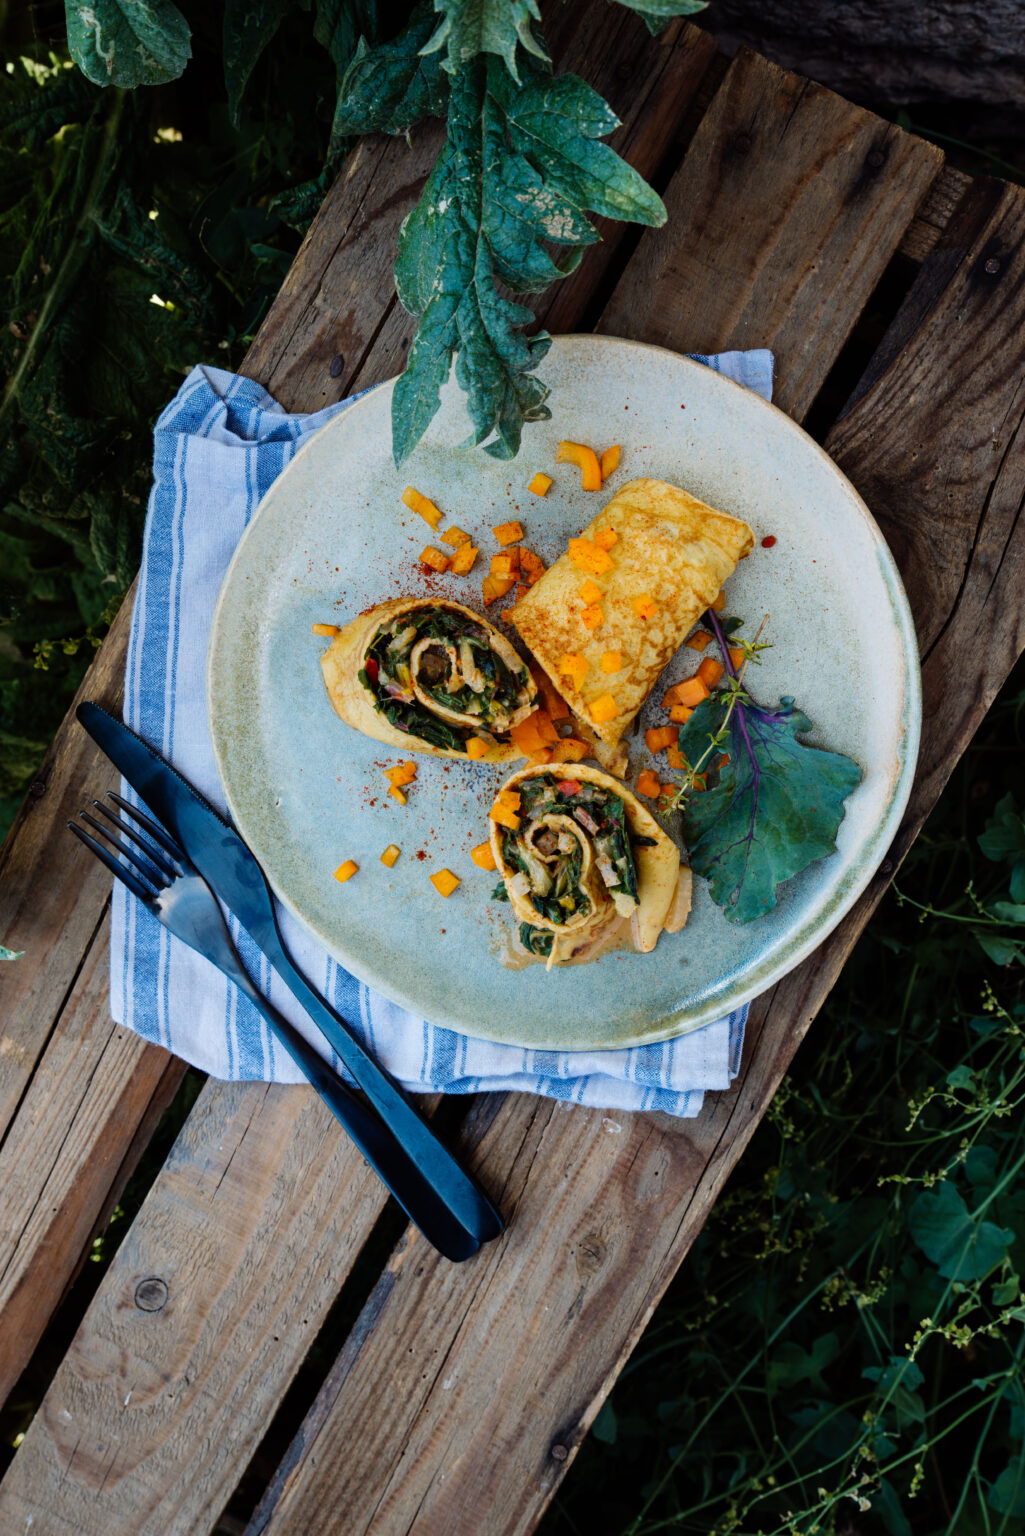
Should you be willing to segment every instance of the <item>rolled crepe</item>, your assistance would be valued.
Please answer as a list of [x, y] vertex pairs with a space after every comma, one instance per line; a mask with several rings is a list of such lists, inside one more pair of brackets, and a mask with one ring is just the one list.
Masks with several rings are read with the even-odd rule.
[[523, 757], [507, 732], [535, 708], [536, 686], [524, 661], [506, 639], [480, 615], [458, 603], [433, 599], [404, 598], [381, 603], [343, 627], [320, 659], [327, 691], [335, 711], [349, 725], [371, 737], [413, 752], [465, 758], [472, 737], [484, 743], [488, 751], [475, 753], [483, 761], [504, 762]]
[[[592, 725], [597, 736], [612, 746], [619, 741], [668, 662], [754, 543], [750, 526], [708, 506], [677, 487], [652, 479], [639, 479], [626, 484], [583, 532], [576, 553], [586, 562], [596, 534], [613, 529], [617, 540], [605, 551], [596, 547], [594, 561], [597, 568], [609, 561], [608, 569], [585, 570], [567, 554], [557, 560], [515, 606], [512, 618], [529, 649], [540, 662], [575, 713]], [[588, 664], [582, 680], [561, 671], [565, 656], [582, 657]], [[604, 720], [591, 709], [605, 694], [613, 697], [616, 715]], [[612, 674], [601, 670], [602, 654], [619, 651], [623, 666]], [[601, 608], [601, 622], [592, 629], [583, 619], [589, 605]], [[590, 602], [579, 591], [588, 579], [600, 589], [601, 597]], [[649, 598], [655, 609], [645, 618], [635, 604]]]
[[519, 793], [518, 828], [491, 821], [490, 842], [526, 949], [553, 964], [570, 959], [583, 960], [620, 920], [628, 920], [635, 949], [651, 952], [673, 911], [681, 928], [690, 906], [675, 900], [681, 881], [689, 895], [690, 870], [680, 864], [677, 847], [628, 788], [599, 769], [578, 764], [524, 767], [510, 777], [499, 794]]

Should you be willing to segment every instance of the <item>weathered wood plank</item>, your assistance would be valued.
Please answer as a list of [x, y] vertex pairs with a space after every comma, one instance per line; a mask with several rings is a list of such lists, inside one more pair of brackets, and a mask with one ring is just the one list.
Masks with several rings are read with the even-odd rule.
[[937, 243], [953, 212], [971, 183], [973, 178], [949, 164], [945, 164], [927, 193], [913, 220], [906, 230], [899, 247], [899, 254], [919, 262], [923, 261]]
[[[920, 767], [910, 806], [889, 857], [857, 907], [814, 956], [753, 1007], [741, 1076], [729, 1094], [713, 1095], [695, 1122], [672, 1123], [663, 1117], [611, 1115], [506, 1099], [482, 1135], [480, 1166], [495, 1179], [508, 1169], [506, 1203], [515, 1213], [509, 1237], [441, 1285], [435, 1262], [419, 1237], [409, 1232], [367, 1306], [371, 1320], [331, 1373], [247, 1534], [281, 1536], [322, 1528], [328, 1517], [350, 1536], [446, 1532], [446, 1536], [513, 1536], [533, 1529], [563, 1472], [745, 1145], [862, 929], [1025, 642], [1025, 359], [1020, 340], [1025, 319], [1025, 193], [993, 185], [975, 187], [918, 281], [862, 391], [828, 445], [892, 532], [924, 644], [925, 723]], [[949, 346], [953, 328], [970, 366], [958, 366]]]
[[0, 1152], [0, 1362], [0, 1400], [4, 1399], [22, 1371], [93, 1232], [97, 1217], [127, 1178], [126, 1156], [136, 1127], [148, 1112], [153, 1120], [183, 1077], [186, 1065], [110, 1021], [108, 924], [105, 920], [89, 950], [67, 1002], [68, 1023], [59, 1020]]
[[[650, 341], [686, 335], [688, 350], [709, 353], [729, 348], [770, 347], [776, 355], [779, 386], [775, 402], [794, 416], [803, 416], [942, 164], [942, 152], [827, 91], [744, 50], [733, 63], [665, 196], [670, 221], [663, 229], [647, 236], [599, 323], [601, 332]], [[770, 224], [759, 215], [766, 198], [776, 198], [782, 215]], [[823, 267], [834, 277], [828, 288], [820, 279]]]

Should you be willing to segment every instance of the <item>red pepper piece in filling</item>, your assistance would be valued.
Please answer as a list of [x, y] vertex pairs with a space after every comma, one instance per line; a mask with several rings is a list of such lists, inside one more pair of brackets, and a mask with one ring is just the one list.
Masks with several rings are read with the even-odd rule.
[[372, 685], [376, 687], [379, 677], [379, 665], [376, 659], [370, 657], [365, 660], [365, 670]]
[[557, 787], [560, 792], [566, 795], [574, 795], [581, 789], [581, 782], [567, 779], [567, 780], [558, 781]]

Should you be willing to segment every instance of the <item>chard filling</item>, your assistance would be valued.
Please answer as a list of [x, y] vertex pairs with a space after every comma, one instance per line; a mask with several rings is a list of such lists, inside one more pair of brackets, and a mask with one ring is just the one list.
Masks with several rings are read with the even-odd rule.
[[404, 612], [377, 629], [365, 653], [358, 679], [373, 697], [375, 708], [398, 729], [442, 749], [464, 753], [467, 741], [475, 736], [493, 744], [507, 739], [510, 728], [531, 712], [536, 689], [528, 670], [508, 641], [454, 609], [438, 606]]

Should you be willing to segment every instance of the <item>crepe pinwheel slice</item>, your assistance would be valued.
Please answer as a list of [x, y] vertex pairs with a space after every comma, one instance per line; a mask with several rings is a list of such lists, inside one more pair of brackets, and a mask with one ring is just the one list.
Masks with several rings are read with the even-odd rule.
[[526, 665], [507, 639], [480, 615], [458, 603], [435, 599], [401, 598], [379, 604], [341, 629], [321, 658], [324, 680], [333, 709], [346, 723], [370, 737], [406, 750], [439, 756], [508, 762], [524, 756], [508, 732], [536, 708], [536, 685]]
[[640, 953], [652, 951], [662, 930], [675, 931], [684, 925], [690, 908], [690, 870], [680, 862], [677, 847], [627, 787], [600, 770], [575, 764], [570, 775], [565, 765], [546, 767], [528, 766], [511, 775], [499, 793], [495, 808], [516, 805], [516, 811], [491, 822], [491, 849], [519, 927], [520, 942], [525, 950], [554, 964], [595, 958], [613, 934], [627, 936]]
[[[590, 725], [601, 742], [617, 745], [664, 668], [754, 544], [749, 524], [712, 508], [678, 487], [653, 479], [638, 479], [625, 484], [516, 605], [512, 617], [523, 640], [577, 716]], [[603, 657], [617, 653], [621, 664], [613, 673], [603, 669]]]

